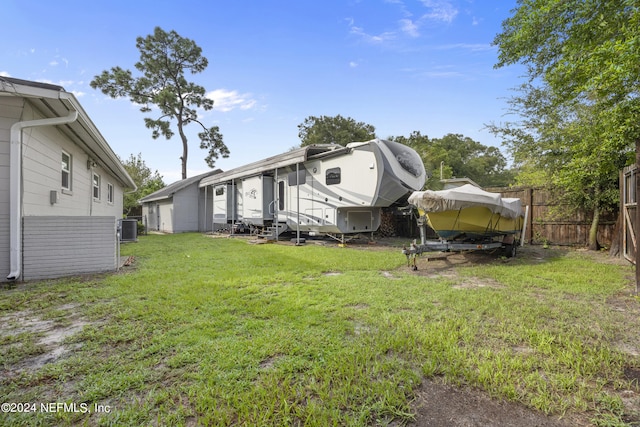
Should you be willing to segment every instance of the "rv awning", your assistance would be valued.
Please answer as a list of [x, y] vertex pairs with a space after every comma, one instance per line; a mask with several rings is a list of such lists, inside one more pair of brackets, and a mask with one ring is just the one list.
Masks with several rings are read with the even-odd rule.
[[508, 218], [516, 218], [523, 215], [520, 198], [502, 198], [500, 194], [487, 192], [470, 184], [462, 186], [450, 189], [437, 191], [428, 190], [415, 192], [409, 197], [408, 202], [413, 205], [427, 212], [439, 212], [464, 209], [469, 207], [480, 206], [486, 207], [492, 212], [496, 213]]
[[288, 152], [246, 165], [202, 179], [199, 185], [200, 188], [210, 185], [227, 182], [236, 178], [242, 177], [246, 177], [272, 171], [279, 168], [302, 163], [313, 158], [321, 158], [341, 153], [351, 149], [335, 144], [327, 144], [325, 145], [312, 145], [293, 150]]

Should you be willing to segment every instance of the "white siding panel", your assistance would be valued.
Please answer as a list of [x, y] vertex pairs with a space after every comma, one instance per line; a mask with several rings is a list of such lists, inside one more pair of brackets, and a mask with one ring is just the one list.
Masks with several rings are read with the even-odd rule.
[[[89, 166], [89, 155], [72, 142], [55, 126], [26, 128], [23, 132], [23, 210], [25, 216], [37, 215], [54, 216], [122, 216], [123, 190], [117, 180], [99, 166]], [[71, 192], [63, 191], [61, 185], [61, 162], [62, 150], [71, 155]], [[93, 172], [101, 176], [101, 197], [99, 201], [93, 200], [92, 187]], [[107, 203], [106, 194], [107, 183], [114, 184], [114, 203]], [[51, 205], [50, 199], [50, 191], [57, 191], [59, 203]], [[25, 107], [25, 114], [40, 118], [28, 103]]]
[[[91, 179], [90, 172], [87, 168], [88, 155], [78, 147], [69, 141], [53, 126], [31, 128], [23, 134], [23, 205], [24, 215], [48, 215], [52, 216], [65, 215], [73, 216], [84, 215], [91, 215], [92, 202], [90, 185]], [[62, 194], [61, 181], [61, 157], [62, 149], [72, 156], [72, 194]], [[51, 190], [59, 192], [59, 203], [54, 205], [49, 204], [49, 194]]]
[[108, 216], [91, 217], [55, 216], [29, 216], [23, 218], [23, 276], [25, 280], [33, 280], [99, 272], [114, 271], [117, 267], [117, 259], [116, 218]]

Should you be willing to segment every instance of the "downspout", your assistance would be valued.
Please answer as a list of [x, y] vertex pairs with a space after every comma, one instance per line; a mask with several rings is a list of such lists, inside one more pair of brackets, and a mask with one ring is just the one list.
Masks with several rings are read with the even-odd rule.
[[25, 121], [18, 122], [12, 125], [10, 131], [10, 178], [9, 182], [10, 192], [10, 265], [11, 271], [7, 278], [10, 281], [16, 281], [21, 275], [21, 254], [22, 250], [21, 245], [22, 236], [21, 217], [22, 211], [22, 157], [21, 153], [22, 143], [22, 132], [23, 128], [65, 124], [73, 122], [78, 119], [78, 112], [74, 110], [65, 117], [50, 118]]

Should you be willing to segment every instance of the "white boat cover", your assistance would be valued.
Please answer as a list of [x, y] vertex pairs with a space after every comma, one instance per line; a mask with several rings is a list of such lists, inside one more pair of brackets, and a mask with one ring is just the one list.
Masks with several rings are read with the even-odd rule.
[[408, 200], [409, 203], [427, 212], [441, 212], [454, 210], [458, 210], [470, 207], [481, 206], [487, 207], [491, 212], [496, 213], [507, 218], [516, 218], [523, 215], [520, 198], [502, 198], [500, 194], [487, 192], [470, 184], [466, 184], [459, 187], [445, 190], [435, 191], [430, 190], [413, 192]]

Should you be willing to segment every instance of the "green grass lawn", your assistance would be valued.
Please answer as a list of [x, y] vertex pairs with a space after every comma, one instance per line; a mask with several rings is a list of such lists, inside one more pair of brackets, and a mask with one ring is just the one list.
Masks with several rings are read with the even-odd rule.
[[[520, 402], [548, 414], [582, 414], [597, 425], [623, 425], [630, 415], [621, 397], [623, 391], [640, 389], [624, 372], [640, 368], [640, 358], [622, 350], [639, 325], [610, 301], [631, 306], [637, 314], [638, 298], [629, 295], [631, 267], [609, 263], [571, 251], [559, 251], [541, 261], [521, 256], [507, 262], [497, 256], [483, 264], [455, 267], [456, 274], [421, 276], [409, 270], [398, 248], [364, 249], [332, 245], [252, 245], [241, 239], [212, 238], [198, 234], [140, 236], [139, 243], [122, 245], [123, 255], [135, 255], [135, 266], [117, 274], [25, 284], [0, 291], [0, 317], [4, 321], [0, 341], [0, 394], [5, 402], [62, 402], [87, 406], [88, 410], [21, 413], [0, 413], [0, 425], [131, 425], [366, 426], [411, 421], [414, 392], [425, 378], [439, 377], [446, 382], [478, 388], [497, 398]], [[41, 330], [21, 327], [21, 318], [37, 319], [63, 329], [81, 321], [82, 327], [64, 339], [65, 352], [50, 363], [35, 365], [31, 361], [48, 350]], [[485, 282], [491, 286], [459, 287], [458, 283]]]

